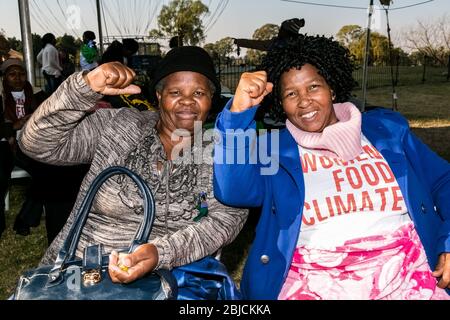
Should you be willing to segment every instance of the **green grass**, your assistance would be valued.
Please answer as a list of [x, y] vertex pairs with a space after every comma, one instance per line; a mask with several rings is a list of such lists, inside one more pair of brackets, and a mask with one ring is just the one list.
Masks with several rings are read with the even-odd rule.
[[[450, 162], [450, 82], [442, 82], [433, 84], [425, 84], [413, 86], [401, 86], [397, 88], [398, 102], [398, 106], [397, 110], [407, 118], [414, 133], [425, 143], [441, 156]], [[367, 100], [369, 104], [391, 108], [392, 106], [392, 90], [389, 86], [368, 90]], [[353, 92], [357, 97], [361, 98], [362, 94], [361, 90]]]
[[7, 230], [5, 230], [0, 240], [0, 265], [2, 265], [0, 272], [0, 299], [7, 299], [13, 293], [17, 281], [20, 275], [26, 270], [35, 267], [44, 253], [47, 246], [47, 240], [45, 228], [45, 221], [41, 221], [40, 227], [32, 228], [31, 235], [26, 237], [15, 234], [12, 228], [16, 214], [20, 209], [27, 183], [27, 179], [15, 180], [10, 190], [10, 211], [6, 213], [6, 220]]
[[[427, 83], [437, 83], [446, 81], [448, 68], [446, 67], [431, 67], [427, 66], [424, 74], [424, 70], [423, 66], [417, 66], [413, 67], [409, 66], [400, 66], [398, 69], [398, 86], [415, 86], [423, 83], [423, 79]], [[375, 67], [369, 67], [368, 72], [368, 88], [374, 88], [384, 86], [390, 86], [392, 81], [391, 78], [391, 71], [390, 66], [377, 66]], [[362, 85], [363, 71], [361, 68], [353, 72], [353, 76], [360, 86]], [[394, 66], [394, 78], [397, 71]]]
[[[398, 111], [407, 117], [415, 133], [434, 150], [444, 158], [450, 161], [450, 82], [443, 82], [435, 84], [427, 84], [404, 87], [399, 87], [397, 91], [399, 96]], [[5, 299], [12, 294], [19, 275], [25, 270], [36, 266], [43, 254], [47, 245], [44, 222], [37, 228], [32, 229], [32, 234], [27, 237], [18, 236], [11, 230], [14, 218], [20, 208], [26, 184], [26, 180], [13, 182], [11, 198], [11, 211], [7, 213], [7, 229], [0, 240], [0, 264], [2, 268], [0, 272], [0, 299]], [[254, 236], [254, 231], [258, 218], [257, 211], [252, 211], [250, 217], [243, 230], [235, 241], [223, 250], [222, 258], [233, 278], [238, 283], [241, 277], [242, 271], [249, 248]], [[391, 107], [391, 92], [389, 87], [368, 90], [368, 100], [369, 104]], [[361, 91], [354, 91], [355, 96], [361, 97]]]

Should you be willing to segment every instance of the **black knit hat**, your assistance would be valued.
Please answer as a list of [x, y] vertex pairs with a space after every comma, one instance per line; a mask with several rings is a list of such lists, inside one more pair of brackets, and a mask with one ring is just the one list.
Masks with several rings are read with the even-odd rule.
[[214, 96], [214, 98], [220, 97], [221, 89], [220, 80], [217, 77], [212, 59], [204, 49], [194, 46], [181, 46], [183, 47], [172, 48], [158, 64], [154, 70], [151, 83], [151, 91], [155, 93], [155, 87], [158, 83], [160, 81], [167, 76], [173, 73], [181, 71], [190, 71], [200, 73], [212, 81], [216, 89]]

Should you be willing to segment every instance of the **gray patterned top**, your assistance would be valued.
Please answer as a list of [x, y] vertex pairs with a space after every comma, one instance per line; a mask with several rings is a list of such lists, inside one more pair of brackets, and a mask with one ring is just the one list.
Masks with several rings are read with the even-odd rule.
[[[62, 231], [50, 246], [41, 262], [43, 265], [53, 263], [74, 219], [75, 209], [79, 207], [90, 184], [97, 174], [108, 167], [118, 165], [130, 168], [146, 180], [155, 195], [156, 207], [156, 218], [149, 242], [154, 243], [158, 249], [159, 261], [157, 268], [171, 268], [190, 263], [217, 252], [224, 246], [233, 241], [242, 228], [248, 216], [247, 210], [228, 207], [218, 202], [214, 197], [212, 178], [212, 164], [177, 164], [167, 160], [164, 149], [155, 128], [159, 115], [154, 112], [141, 112], [131, 109], [101, 109], [94, 111], [94, 105], [101, 96], [91, 90], [84, 80], [81, 73], [77, 73], [66, 80], [53, 95], [38, 108], [23, 129], [19, 142], [20, 146], [25, 153], [40, 161], [58, 165], [69, 165], [85, 163], [91, 163], [91, 167], [82, 184], [75, 207]], [[142, 218], [142, 201], [136, 187], [129, 177], [117, 176], [108, 180], [99, 191], [82, 234], [77, 253], [81, 258], [83, 248], [96, 243], [103, 243], [107, 251], [127, 247], [134, 235]], [[193, 219], [200, 213], [196, 208], [199, 192], [206, 192], [209, 210], [208, 215], [196, 223]], [[162, 165], [162, 169], [158, 170], [157, 165], [159, 161]]]

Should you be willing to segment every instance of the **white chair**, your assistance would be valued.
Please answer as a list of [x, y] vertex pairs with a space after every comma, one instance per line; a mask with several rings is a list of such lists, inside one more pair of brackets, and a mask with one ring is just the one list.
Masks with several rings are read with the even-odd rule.
[[[24, 170], [18, 167], [14, 167], [14, 168], [11, 174], [11, 180], [15, 179], [24, 178], [30, 177], [30, 175]], [[9, 211], [9, 192], [7, 192], [5, 200], [5, 211]]]

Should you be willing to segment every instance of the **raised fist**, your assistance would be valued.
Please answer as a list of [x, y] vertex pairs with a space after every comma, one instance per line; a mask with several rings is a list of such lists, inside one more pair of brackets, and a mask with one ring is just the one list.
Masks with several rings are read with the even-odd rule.
[[140, 87], [131, 84], [136, 75], [133, 70], [118, 62], [112, 62], [101, 65], [92, 71], [84, 75], [84, 79], [94, 92], [104, 95], [108, 95], [137, 94], [141, 92]]
[[242, 112], [252, 107], [260, 104], [266, 95], [273, 91], [273, 84], [267, 81], [267, 73], [264, 71], [258, 71], [250, 73], [247, 72], [242, 74], [240, 81], [236, 90], [232, 106], [230, 110], [233, 112]]

